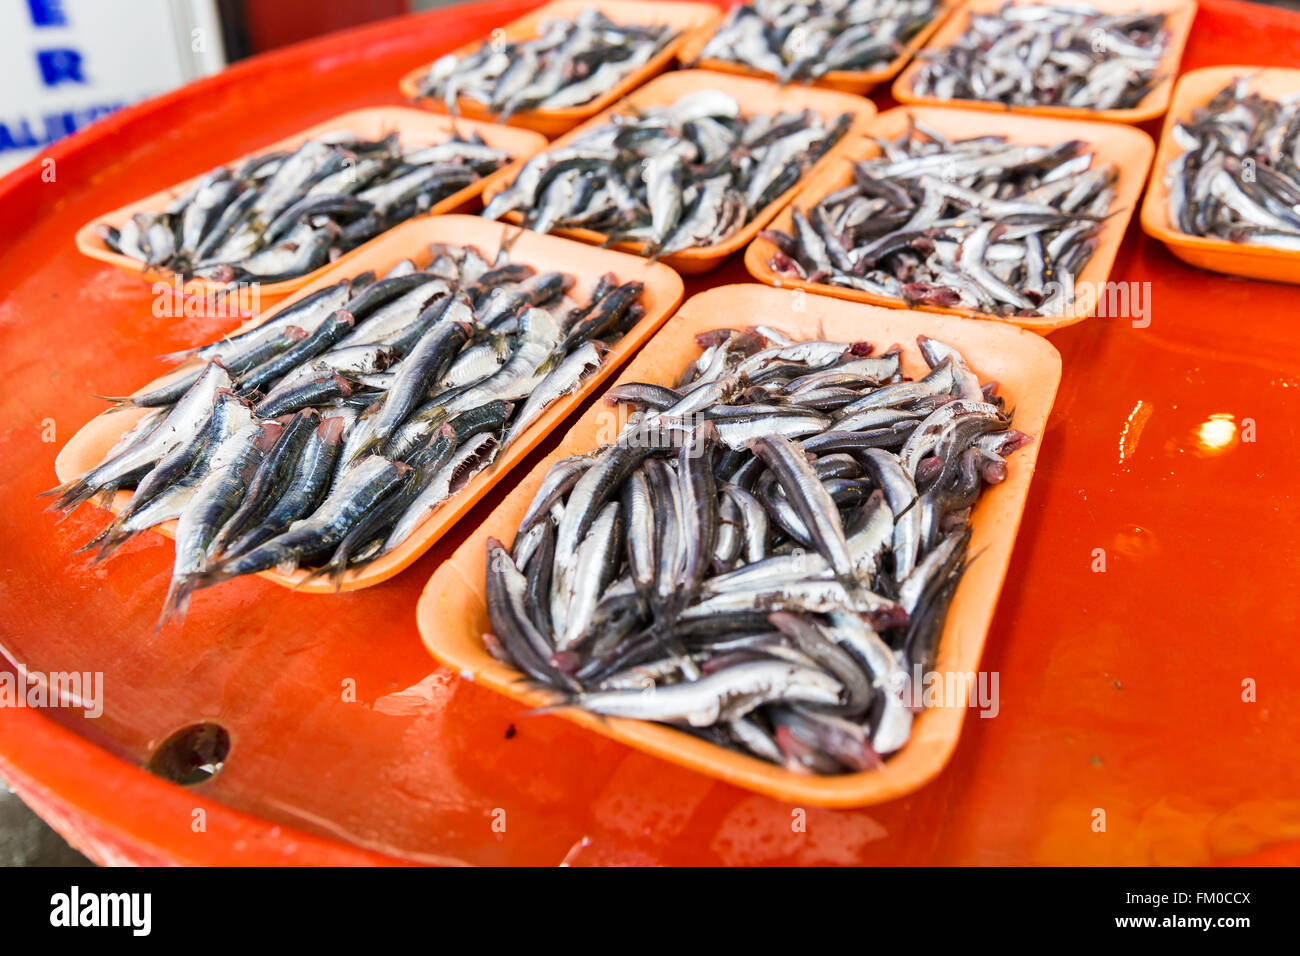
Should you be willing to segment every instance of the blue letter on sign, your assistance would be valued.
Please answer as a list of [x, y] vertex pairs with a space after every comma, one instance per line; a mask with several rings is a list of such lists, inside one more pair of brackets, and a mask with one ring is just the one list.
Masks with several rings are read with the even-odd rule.
[[39, 27], [54, 26], [67, 26], [66, 14], [62, 8], [62, 0], [27, 0], [33, 24]]
[[85, 83], [86, 81], [82, 73], [82, 57], [78, 51], [69, 49], [38, 50], [37, 57], [44, 84], [48, 86], [55, 86], [63, 82]]

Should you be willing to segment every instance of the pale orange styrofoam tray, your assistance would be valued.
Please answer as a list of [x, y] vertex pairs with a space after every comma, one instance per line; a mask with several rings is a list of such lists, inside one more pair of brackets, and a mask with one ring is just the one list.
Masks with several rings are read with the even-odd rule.
[[[344, 266], [336, 265], [276, 307], [244, 324], [241, 329], [258, 325], [309, 294], [371, 268], [380, 275], [405, 258], [427, 265], [429, 243], [476, 246], [491, 259], [507, 233], [515, 240], [510, 250], [511, 261], [529, 264], [541, 271], [556, 270], [576, 277], [572, 297], [580, 303], [602, 275], [611, 271], [622, 281], [640, 280], [646, 286], [640, 302], [646, 309], [645, 317], [611, 348], [600, 368], [573, 393], [556, 401], [486, 469], [434, 512], [398, 548], [359, 570], [346, 573], [340, 589], [354, 590], [382, 583], [414, 562], [632, 354], [672, 313], [683, 295], [682, 279], [668, 267], [628, 255], [529, 232], [473, 216], [454, 215], [425, 218], [405, 223], [372, 241]], [[132, 424], [146, 413], [142, 409], [103, 412], [80, 429], [56, 457], [55, 470], [61, 482], [92, 469]], [[290, 574], [268, 571], [261, 575], [279, 584], [312, 593], [332, 593], [331, 583], [318, 579], [306, 581], [307, 573], [300, 570]], [[112, 505], [116, 512], [129, 500], [129, 491], [119, 491]], [[144, 391], [179, 373], [179, 369], [144, 387]], [[172, 536], [174, 521], [155, 529]]]
[[[996, 320], [1044, 334], [1088, 319], [1096, 309], [1099, 290], [1108, 278], [1124, 233], [1144, 184], [1154, 147], [1150, 137], [1141, 130], [1122, 124], [1087, 122], [1018, 115], [993, 115], [948, 107], [898, 107], [879, 115], [869, 130], [875, 136], [893, 140], [906, 132], [909, 115], [953, 139], [1002, 134], [1011, 142], [1049, 146], [1079, 138], [1096, 154], [1095, 163], [1111, 162], [1119, 169], [1112, 215], [1101, 225], [1097, 248], [1076, 280], [1076, 305], [1064, 315], [1002, 317], [961, 308], [922, 304], [911, 306], [919, 310]], [[757, 236], [745, 252], [745, 266], [752, 276], [768, 285], [800, 289], [846, 299], [899, 308], [909, 307], [904, 300], [855, 289], [779, 276], [769, 264], [776, 247], [768, 240]], [[810, 180], [771, 226], [791, 234], [794, 208], [806, 210], [826, 196], [852, 182], [852, 163], [880, 155], [875, 142], [862, 142]]]
[[[936, 672], [976, 672], [1022, 516], [1044, 429], [1061, 375], [1060, 353], [1043, 338], [1007, 325], [969, 321], [928, 313], [884, 308], [752, 285], [721, 286], [690, 298], [619, 377], [618, 383], [637, 381], [672, 384], [700, 351], [693, 337], [701, 331], [763, 323], [800, 337], [873, 342], [879, 352], [896, 342], [904, 345], [904, 372], [917, 378], [927, 371], [915, 342], [920, 333], [959, 347], [983, 382], [997, 381], [1009, 407], [1015, 408], [1015, 427], [1034, 437], [1034, 442], [1009, 456], [1007, 480], [984, 491], [973, 511], [970, 553], [975, 556], [957, 589], [940, 639]], [[859, 806], [894, 799], [923, 785], [941, 770], [956, 746], [965, 714], [961, 707], [930, 709], [918, 717], [911, 740], [879, 770], [834, 777], [799, 775], [662, 725], [627, 719], [606, 719], [571, 708], [557, 713], [575, 723], [682, 766], [782, 800], [827, 806]], [[556, 450], [533, 469], [464, 544], [434, 573], [423, 592], [417, 611], [420, 633], [430, 653], [463, 676], [533, 708], [555, 701], [555, 694], [528, 684], [519, 672], [493, 658], [485, 649], [481, 635], [491, 630], [484, 599], [485, 540], [491, 535], [508, 544], [550, 465], [562, 457], [588, 452], [617, 432], [608, 405], [598, 402], [571, 427]]]
[[[927, 54], [952, 45], [966, 30], [972, 13], [986, 14], [995, 12], [1005, 4], [1005, 0], [970, 0], [952, 14], [893, 84], [891, 93], [899, 103], [941, 105], [1003, 113], [1011, 112], [1045, 116], [1130, 123], [1139, 123], [1159, 117], [1168, 108], [1174, 82], [1197, 9], [1197, 0], [1087, 0], [1086, 5], [1105, 14], [1138, 13], [1167, 13], [1168, 46], [1159, 66], [1160, 78], [1156, 85], [1133, 108], [1100, 110], [1050, 105], [1036, 106], [1008, 106], [1002, 103], [968, 99], [941, 99], [912, 93], [917, 75], [924, 65]], [[1015, 5], [1036, 5], [1032, 3], [1017, 3]]]
[[1239, 78], [1248, 78], [1248, 89], [1274, 99], [1300, 93], [1300, 69], [1241, 66], [1217, 66], [1191, 71], [1179, 78], [1162, 133], [1141, 213], [1141, 226], [1147, 234], [1165, 243], [1173, 254], [1187, 263], [1213, 271], [1260, 279], [1300, 284], [1300, 251], [1279, 249], [1211, 237], [1188, 235], [1171, 222], [1168, 209], [1169, 190], [1165, 182], [1166, 167], [1184, 152], [1172, 138], [1174, 125], [1190, 119], [1195, 109], [1206, 105], [1213, 96]]
[[[505, 151], [514, 159], [526, 159], [547, 146], [545, 138], [534, 132], [465, 120], [458, 120], [406, 107], [385, 106], [349, 111], [252, 152], [233, 158], [222, 165], [234, 166], [255, 155], [285, 149], [295, 149], [307, 139], [329, 133], [346, 130], [363, 137], [377, 139], [396, 130], [403, 146], [433, 145], [448, 140], [457, 130], [463, 135], [478, 133], [489, 146]], [[173, 272], [152, 272], [142, 262], [110, 250], [95, 230], [103, 222], [120, 228], [136, 213], [160, 211], [174, 198], [184, 193], [199, 177], [195, 177], [97, 217], [79, 228], [74, 238], [78, 248], [84, 255], [107, 262], [129, 273], [171, 279]], [[259, 293], [262, 302], [274, 302], [308, 284], [325, 272], [351, 260], [369, 246], [367, 242], [312, 272], [280, 282], [260, 284]], [[474, 200], [493, 180], [507, 173], [508, 164], [436, 203], [426, 216], [458, 212]], [[222, 288], [222, 284], [195, 278], [185, 284], [186, 294], [210, 294]]]
[[[943, 22], [960, 4], [961, 0], [941, 0], [933, 19], [919, 30], [888, 64], [874, 70], [831, 70], [809, 85], [861, 95], [865, 95], [878, 85], [895, 77], [938, 29]], [[698, 59], [716, 30], [695, 32], [682, 48], [678, 59], [692, 67], [735, 74], [773, 78], [770, 74], [736, 62], [710, 58]]]
[[[694, 247], [663, 257], [662, 261], [686, 275], [708, 271], [720, 265], [726, 257], [749, 242], [798, 192], [808, 180], [862, 140], [875, 114], [875, 105], [862, 97], [831, 90], [798, 86], [782, 87], [768, 80], [700, 70], [682, 70], [661, 75], [623, 100], [552, 143], [551, 150], [565, 145], [588, 130], [608, 123], [612, 116], [649, 108], [669, 106], [687, 94], [708, 89], [718, 90], [735, 98], [746, 115], [809, 109], [830, 122], [845, 112], [853, 115], [852, 124], [843, 136], [796, 184], [763, 209], [751, 221], [721, 242], [709, 246]], [[509, 187], [527, 160], [513, 163], [507, 174], [483, 191], [484, 203]], [[607, 242], [607, 235], [590, 229], [555, 229], [553, 233], [600, 244]], [[639, 254], [644, 254], [644, 242], [619, 242], [611, 247]], [[518, 211], [506, 216], [515, 223], [523, 220]]]
[[[645, 64], [592, 100], [578, 106], [556, 109], [522, 111], [508, 118], [507, 125], [535, 130], [551, 137], [561, 134], [604, 109], [624, 95], [667, 68], [697, 31], [711, 34], [721, 16], [719, 9], [709, 2], [649, 2], [645, 0], [555, 0], [493, 32], [492, 37], [467, 44], [454, 52], [458, 57], [473, 54], [484, 43], [496, 38], [509, 43], [539, 36], [539, 25], [546, 20], [573, 20], [583, 9], [594, 7], [613, 22], [623, 25], [655, 26], [670, 25], [679, 33]], [[445, 112], [447, 106], [440, 98], [419, 96], [420, 82], [436, 61], [432, 61], [402, 76], [399, 89], [406, 98], [432, 109]], [[478, 101], [463, 96], [458, 98], [457, 109], [461, 115], [491, 121], [497, 117]]]

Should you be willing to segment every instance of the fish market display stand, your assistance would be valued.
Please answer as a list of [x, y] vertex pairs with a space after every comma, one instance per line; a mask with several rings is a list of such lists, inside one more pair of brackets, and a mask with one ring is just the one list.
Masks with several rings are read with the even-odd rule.
[[[156, 373], [155, 357], [224, 332], [222, 320], [167, 316], [147, 284], [76, 253], [72, 232], [92, 216], [347, 109], [397, 103], [396, 80], [407, 71], [524, 13], [532, 3], [493, 0], [365, 27], [241, 63], [227, 72], [110, 117], [0, 181], [0, 355], [5, 373], [0, 438], [7, 506], [0, 513], [0, 640], [10, 687], [77, 670], [101, 688], [98, 708], [0, 707], [0, 775], [77, 847], [103, 863], [670, 863], [1119, 863], [1300, 862], [1300, 693], [1296, 460], [1300, 375], [1294, 356], [1300, 288], [1199, 272], [1131, 226], [1110, 277], [1129, 290], [1129, 317], [1098, 317], [1053, 334], [1065, 371], [982, 664], [997, 680], [996, 716], [970, 712], [955, 757], [933, 782], [905, 798], [856, 811], [807, 808], [803, 829], [790, 826], [796, 807], [740, 790], [626, 748], [555, 717], [522, 717], [521, 707], [433, 663], [416, 634], [415, 602], [431, 573], [501, 501], [512, 482], [504, 481], [412, 568], [376, 588], [336, 596], [296, 594], [254, 578], [196, 595], [186, 625], [153, 632], [173, 553], [170, 540], [143, 534], [101, 567], [71, 553], [107, 520], [90, 506], [58, 525], [34, 495], [53, 484], [54, 453], [102, 405], [90, 395], [125, 392]], [[1182, 69], [1225, 63], [1289, 66], [1300, 46], [1300, 15], [1227, 0], [1204, 0], [1189, 40]], [[143, 769], [168, 737], [201, 723], [225, 729], [230, 751], [217, 775], [182, 788]], [[687, 295], [747, 278], [737, 256], [714, 273], [687, 279]], [[556, 446], [553, 433], [515, 473], [522, 474]]]

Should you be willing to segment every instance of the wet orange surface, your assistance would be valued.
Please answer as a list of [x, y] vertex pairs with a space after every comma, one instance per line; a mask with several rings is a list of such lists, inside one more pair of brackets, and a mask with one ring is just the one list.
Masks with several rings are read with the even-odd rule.
[[[56, 449], [101, 407], [89, 394], [126, 391], [156, 373], [155, 355], [213, 336], [222, 323], [153, 316], [150, 287], [75, 253], [71, 234], [85, 219], [345, 109], [394, 101], [401, 73], [520, 14], [530, 4], [499, 1], [373, 26], [251, 61], [213, 79], [115, 117], [52, 149], [54, 182], [30, 165], [0, 182], [0, 361], [0, 451], [7, 505], [0, 513], [0, 640], [10, 660], [32, 671], [102, 670], [104, 711], [0, 709], [0, 774], [96, 859], [156, 862], [797, 863], [1196, 863], [1256, 857], [1274, 863], [1300, 861], [1300, 807], [1297, 549], [1300, 365], [1295, 356], [1300, 289], [1198, 272], [1131, 227], [1111, 278], [1137, 283], [1148, 322], [1098, 318], [1052, 335], [1065, 370], [982, 666], [999, 674], [1000, 711], [994, 720], [969, 715], [955, 756], [936, 780], [907, 798], [854, 812], [791, 807], [693, 774], [552, 717], [524, 717], [519, 706], [432, 663], [416, 635], [415, 603], [429, 574], [504, 497], [505, 481], [413, 568], [384, 585], [343, 596], [296, 595], [263, 580], [239, 581], [195, 596], [187, 625], [153, 633], [172, 554], [170, 541], [148, 534], [99, 568], [70, 553], [107, 520], [91, 507], [56, 525], [33, 495], [52, 484]], [[1206, 0], [1199, 12], [1182, 67], [1242, 62], [1287, 66], [1300, 48], [1300, 16], [1223, 0]], [[234, 740], [227, 766], [209, 782], [184, 790], [138, 770], [160, 739], [196, 719], [221, 722]], [[708, 277], [688, 279], [687, 293], [746, 278], [738, 257]], [[555, 446], [545, 441], [517, 475]]]

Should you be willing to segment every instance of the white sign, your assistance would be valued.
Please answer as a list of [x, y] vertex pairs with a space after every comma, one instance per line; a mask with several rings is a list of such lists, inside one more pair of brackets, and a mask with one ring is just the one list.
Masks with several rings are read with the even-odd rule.
[[168, 91], [191, 80], [220, 70], [224, 65], [224, 49], [214, 0], [5, 0], [0, 5], [0, 52], [4, 65], [4, 83], [0, 85], [0, 172], [39, 154], [40, 149], [122, 106]]

